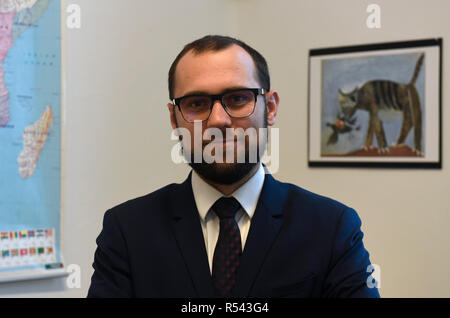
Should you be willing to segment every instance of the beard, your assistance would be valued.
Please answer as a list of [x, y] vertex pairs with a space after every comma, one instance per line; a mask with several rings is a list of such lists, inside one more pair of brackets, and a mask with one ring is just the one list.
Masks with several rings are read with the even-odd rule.
[[[260, 163], [259, 148], [259, 144], [257, 151], [257, 160], [250, 161], [250, 159], [248, 143], [245, 143], [245, 147], [244, 162], [237, 162], [236, 156], [234, 162], [214, 162], [209, 163], [204, 160], [203, 155], [201, 162], [197, 163], [192, 160], [190, 160], [189, 165], [202, 177], [215, 183], [230, 185], [240, 180], [249, 174], [256, 165]], [[191, 159], [193, 159], [192, 154]]]
[[189, 163], [190, 166], [201, 176], [206, 179], [218, 184], [230, 185], [238, 181], [247, 176], [257, 163], [239, 163], [229, 164], [225, 163], [221, 164], [213, 163], [205, 163]]
[[[251, 172], [254, 167], [260, 163], [261, 156], [264, 152], [260, 152], [260, 149], [264, 150], [266, 146], [268, 136], [267, 134], [263, 140], [261, 135], [258, 135], [256, 147], [249, 147], [249, 141], [247, 137], [245, 139], [244, 162], [237, 162], [236, 158], [237, 154], [237, 150], [233, 153], [235, 154], [234, 162], [216, 162], [214, 161], [210, 163], [206, 162], [203, 155], [204, 146], [202, 150], [201, 162], [195, 162], [193, 152], [185, 153], [185, 150], [182, 143], [182, 145], [184, 155], [190, 157], [188, 161], [193, 170], [202, 177], [215, 183], [220, 184], [229, 185], [237, 182], [247, 176]], [[268, 123], [267, 120], [267, 115], [268, 109], [266, 104], [264, 112], [263, 127], [267, 132]], [[250, 148], [254, 149], [256, 148], [256, 160], [250, 160]], [[175, 121], [178, 128], [178, 124], [175, 116]]]

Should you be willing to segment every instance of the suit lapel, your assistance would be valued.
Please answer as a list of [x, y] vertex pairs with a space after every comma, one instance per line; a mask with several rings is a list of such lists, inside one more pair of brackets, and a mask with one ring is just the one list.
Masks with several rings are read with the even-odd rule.
[[286, 199], [287, 191], [282, 189], [274, 178], [270, 174], [266, 174], [264, 184], [261, 193], [251, 224], [242, 256], [235, 287], [233, 291], [234, 296], [239, 297], [248, 297], [254, 282], [268, 252], [282, 225], [282, 208]]
[[193, 284], [199, 297], [214, 297], [214, 290], [203, 236], [198, 211], [196, 207], [191, 184], [191, 172], [186, 180], [181, 184], [176, 186], [175, 190], [172, 192], [171, 197], [172, 222], [175, 236], [181, 252], [184, 258], [187, 267], [192, 279]]

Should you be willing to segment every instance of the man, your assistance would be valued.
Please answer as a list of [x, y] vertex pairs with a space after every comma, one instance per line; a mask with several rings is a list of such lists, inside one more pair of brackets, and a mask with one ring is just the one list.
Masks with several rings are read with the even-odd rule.
[[[360, 220], [355, 211], [335, 201], [309, 192], [294, 185], [280, 182], [265, 172], [260, 160], [261, 150], [266, 144], [265, 128], [274, 124], [279, 102], [278, 92], [270, 89], [270, 79], [266, 61], [258, 52], [239, 40], [221, 36], [206, 36], [187, 45], [174, 61], [169, 73], [169, 93], [171, 101], [168, 106], [172, 128], [178, 130], [183, 147], [183, 153], [193, 170], [182, 184], [171, 184], [148, 195], [124, 203], [108, 211], [104, 217], [103, 229], [97, 240], [93, 274], [88, 297], [379, 297], [377, 288], [368, 288], [370, 257], [363, 245]], [[239, 129], [256, 132], [256, 140], [248, 136], [231, 136], [225, 133]], [[256, 160], [251, 160], [255, 142], [258, 150]], [[207, 133], [212, 131], [215, 138], [209, 138]], [[201, 139], [195, 139], [200, 129]]]

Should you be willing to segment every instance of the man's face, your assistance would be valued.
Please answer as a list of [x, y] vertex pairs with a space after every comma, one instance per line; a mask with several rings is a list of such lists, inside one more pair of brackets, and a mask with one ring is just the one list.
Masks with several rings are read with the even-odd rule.
[[[182, 57], [177, 66], [175, 74], [174, 93], [175, 98], [193, 94], [219, 94], [237, 88], [260, 88], [261, 86], [256, 77], [255, 65], [250, 55], [243, 49], [235, 44], [228, 48], [220, 51], [211, 51], [195, 54], [191, 51]], [[266, 123], [273, 126], [278, 104], [278, 96], [275, 91], [266, 93], [267, 107], [263, 96], [258, 95], [254, 112], [249, 117], [241, 118], [233, 118], [228, 115], [219, 101], [215, 101], [209, 118], [202, 122], [202, 133], [209, 128], [216, 128], [222, 131], [223, 138], [226, 139], [226, 129], [242, 128], [244, 131], [249, 128], [254, 128], [257, 133], [257, 139], [260, 147], [265, 147], [266, 140], [259, 137], [259, 128], [264, 128]], [[205, 178], [217, 183], [231, 184], [241, 179], [247, 175], [257, 162], [237, 163], [238, 152], [236, 151], [245, 147], [237, 147], [237, 141], [225, 142], [221, 140], [220, 145], [223, 149], [223, 158], [222, 162], [205, 163], [207, 162], [195, 163], [192, 159], [190, 164], [196, 172]], [[178, 108], [169, 103], [168, 107], [171, 114], [171, 122], [173, 129], [178, 127], [187, 129], [190, 133], [191, 139], [190, 145], [194, 145], [194, 123], [190, 123], [184, 120]], [[225, 154], [230, 148], [234, 148], [234, 162], [226, 162]], [[202, 138], [202, 151], [211, 140]], [[188, 148], [183, 142], [183, 150], [189, 154], [193, 154], [193, 150]], [[247, 137], [245, 149], [248, 158], [249, 145]]]

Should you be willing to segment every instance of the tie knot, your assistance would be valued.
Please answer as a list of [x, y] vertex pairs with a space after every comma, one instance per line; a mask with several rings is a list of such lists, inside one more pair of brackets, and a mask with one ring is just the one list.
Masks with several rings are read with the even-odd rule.
[[221, 220], [227, 218], [234, 218], [235, 215], [240, 206], [239, 202], [233, 197], [222, 197], [216, 201], [212, 207], [212, 208], [217, 215], [218, 215]]

